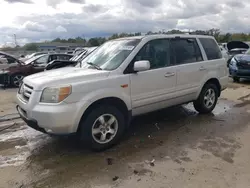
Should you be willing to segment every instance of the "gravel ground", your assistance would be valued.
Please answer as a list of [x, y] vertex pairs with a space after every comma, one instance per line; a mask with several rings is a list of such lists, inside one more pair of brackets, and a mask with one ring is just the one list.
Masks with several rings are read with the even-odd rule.
[[[205, 187], [217, 188], [243, 188], [250, 187], [250, 160], [249, 156], [250, 152], [249, 144], [250, 140], [250, 82], [244, 82], [240, 84], [230, 83], [229, 88], [224, 91], [213, 114], [207, 115], [198, 115], [190, 104], [176, 107], [138, 117], [133, 120], [131, 129], [126, 134], [122, 143], [107, 151], [99, 153], [94, 153], [84, 150], [73, 137], [53, 138], [28, 128], [21, 120], [16, 120], [17, 125], [0, 133], [0, 188], [52, 187], [87, 188], [108, 188], [112, 187], [127, 188], [133, 187], [154, 188], [178, 187], [197, 188]], [[15, 89], [8, 89], [0, 91], [0, 114], [15, 113]], [[0, 129], [8, 125], [4, 123], [0, 123]]]

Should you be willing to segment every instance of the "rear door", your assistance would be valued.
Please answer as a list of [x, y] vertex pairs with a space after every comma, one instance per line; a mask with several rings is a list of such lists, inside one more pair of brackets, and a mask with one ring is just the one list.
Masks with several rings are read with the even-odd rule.
[[227, 63], [223, 57], [218, 45], [214, 38], [199, 38], [200, 43], [203, 49], [204, 49], [206, 61], [206, 65], [205, 67], [207, 72], [209, 73], [210, 77], [212, 76], [217, 78], [226, 77], [228, 76], [228, 72]]
[[171, 66], [170, 45], [170, 39], [157, 39], [147, 42], [142, 48], [131, 63], [132, 68], [135, 61], [146, 60], [150, 61], [150, 70], [145, 71], [136, 73], [131, 73], [130, 76], [131, 85], [132, 111], [133, 115], [141, 114], [170, 106], [172, 101], [171, 99], [175, 97], [176, 75], [176, 70], [175, 66]]
[[173, 50], [174, 60], [176, 67], [177, 76], [176, 91], [177, 96], [179, 99], [178, 103], [187, 102], [187, 101], [195, 99], [197, 91], [198, 91], [201, 82], [206, 75], [207, 74], [206, 63], [207, 62], [203, 61], [203, 57], [196, 39], [196, 38], [189, 37], [191, 38], [182, 38], [178, 37], [171, 40], [171, 46]]

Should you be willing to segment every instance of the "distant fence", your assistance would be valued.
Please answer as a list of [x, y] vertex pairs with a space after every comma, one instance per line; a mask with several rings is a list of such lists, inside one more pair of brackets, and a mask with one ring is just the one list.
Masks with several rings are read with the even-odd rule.
[[34, 53], [36, 51], [27, 51], [23, 50], [20, 50], [16, 51], [5, 51], [5, 52], [14, 56], [18, 58], [19, 57], [22, 55], [24, 55], [24, 56], [28, 54]]

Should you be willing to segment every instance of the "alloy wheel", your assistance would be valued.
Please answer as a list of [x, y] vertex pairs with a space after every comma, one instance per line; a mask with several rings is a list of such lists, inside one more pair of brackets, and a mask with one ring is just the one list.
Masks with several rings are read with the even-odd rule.
[[111, 141], [116, 136], [118, 129], [118, 122], [115, 116], [111, 114], [103, 114], [96, 119], [92, 127], [92, 136], [95, 141], [101, 144], [105, 144]]
[[204, 98], [204, 103], [207, 108], [211, 108], [214, 104], [216, 99], [215, 95], [216, 97], [215, 91], [211, 88], [209, 88], [206, 92]]
[[24, 77], [23, 75], [15, 75], [13, 78], [13, 82], [16, 87], [20, 87], [19, 86]]

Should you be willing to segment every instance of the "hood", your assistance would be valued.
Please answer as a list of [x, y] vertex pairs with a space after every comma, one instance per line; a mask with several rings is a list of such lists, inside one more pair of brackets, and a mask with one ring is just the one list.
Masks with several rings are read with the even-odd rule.
[[227, 45], [228, 51], [229, 51], [236, 48], [247, 49], [249, 48], [249, 45], [243, 42], [239, 41], [230, 41], [232, 42], [228, 42]]
[[81, 81], [81, 82], [86, 81], [103, 78], [108, 76], [110, 72], [108, 71], [92, 69], [87, 69], [72, 67], [66, 67], [64, 68], [56, 69], [54, 70], [46, 71], [28, 76], [24, 78], [24, 83], [26, 83], [31, 86], [34, 87], [34, 90], [41, 90], [45, 87], [50, 86], [56, 86], [64, 84], [70, 84]]
[[246, 54], [239, 54], [233, 57], [239, 62], [246, 63], [250, 62], [250, 55]]
[[24, 64], [24, 62], [22, 60], [18, 59], [15, 57], [5, 52], [0, 51], [0, 55], [4, 55], [12, 59], [15, 59], [16, 62], [20, 64]]
[[13, 64], [8, 64], [8, 66], [7, 66], [2, 70], [7, 71], [11, 71], [15, 69], [20, 67], [21, 65], [22, 67], [22, 64], [16, 63], [11, 63]]
[[19, 58], [19, 61], [24, 62], [30, 58]]

